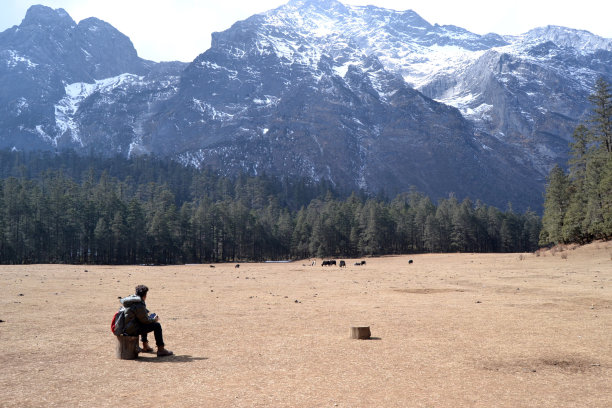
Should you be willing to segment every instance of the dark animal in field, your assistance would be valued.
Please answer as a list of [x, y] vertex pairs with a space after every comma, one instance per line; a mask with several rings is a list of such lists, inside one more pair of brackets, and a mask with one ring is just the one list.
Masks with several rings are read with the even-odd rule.
[[411, 258], [408, 263], [411, 264], [413, 263], [413, 261]]
[[215, 266], [213, 265], [209, 265], [210, 268], [215, 268]]
[[336, 261], [334, 260], [327, 260], [322, 262], [322, 266], [329, 266], [336, 265]]
[[339, 267], [346, 267], [346, 264], [344, 260], [340, 260], [342, 261], [339, 261]]
[[366, 263], [365, 259], [364, 261], [363, 259], [361, 262], [361, 265], [365, 265]]
[[361, 266], [362, 265], [361, 262], [357, 262], [353, 264], [356, 266]]
[[328, 261], [330, 262], [330, 267], [332, 265], [336, 265], [336, 263], [337, 265], [336, 260], [332, 260]]
[[236, 263], [235, 268], [239, 268], [240, 266], [241, 265], [237, 264]]

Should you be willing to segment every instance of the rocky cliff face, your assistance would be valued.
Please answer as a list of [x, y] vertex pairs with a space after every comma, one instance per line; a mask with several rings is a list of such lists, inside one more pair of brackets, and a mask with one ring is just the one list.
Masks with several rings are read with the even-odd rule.
[[31, 8], [22, 24], [0, 34], [0, 85], [4, 91], [0, 97], [0, 148], [70, 148], [100, 154], [156, 154], [171, 157], [190, 165], [214, 167], [227, 174], [243, 171], [328, 179], [341, 188], [396, 193], [414, 186], [436, 198], [453, 192], [503, 207], [511, 200], [516, 208], [539, 208], [545, 175], [554, 163], [565, 161], [572, 130], [589, 109], [587, 98], [596, 77], [612, 78], [612, 41], [585, 32], [559, 27], [538, 28], [518, 37], [479, 36], [458, 27], [431, 25], [412, 11], [399, 12], [380, 8], [347, 6], [335, 0], [293, 0], [280, 8], [238, 22], [226, 31], [213, 34], [212, 47], [187, 66], [180, 63], [154, 63], [139, 59], [129, 39], [107, 24], [94, 18], [75, 23], [64, 11], [38, 6]]

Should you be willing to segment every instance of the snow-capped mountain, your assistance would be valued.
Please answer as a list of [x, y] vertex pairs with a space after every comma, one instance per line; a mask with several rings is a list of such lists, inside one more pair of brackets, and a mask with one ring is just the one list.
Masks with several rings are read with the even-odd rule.
[[[132, 125], [126, 116], [145, 116], [155, 99], [165, 96], [178, 81], [178, 77], [186, 63], [168, 63], [158, 64], [139, 58], [130, 40], [106, 22], [93, 18], [84, 19], [77, 25], [63, 9], [54, 10], [44, 6], [31, 6], [20, 26], [15, 26], [0, 33], [0, 148], [39, 149], [74, 148], [89, 152], [114, 153], [127, 153], [136, 132], [127, 135], [125, 128]], [[140, 107], [126, 105], [138, 98], [147, 99]], [[123, 108], [117, 103], [125, 97]]]
[[458, 27], [431, 25], [414, 12], [345, 5], [335, 0], [292, 0], [285, 5], [234, 24], [229, 30], [213, 34], [211, 47], [189, 64], [152, 62], [139, 59], [129, 39], [104, 22], [91, 18], [76, 24], [64, 11], [38, 6], [31, 8], [22, 23], [0, 34], [0, 147], [21, 149], [42, 148], [73, 148], [88, 153], [129, 155], [147, 153], [168, 156], [194, 166], [211, 166], [229, 174], [242, 171], [327, 179], [342, 188], [360, 188], [393, 194], [413, 187], [439, 198], [452, 192], [503, 207], [509, 200], [519, 209], [540, 207], [545, 175], [554, 163], [565, 161], [573, 129], [589, 109], [587, 98], [597, 77], [612, 78], [612, 41], [583, 31], [551, 26], [533, 30], [520, 36], [478, 35]]

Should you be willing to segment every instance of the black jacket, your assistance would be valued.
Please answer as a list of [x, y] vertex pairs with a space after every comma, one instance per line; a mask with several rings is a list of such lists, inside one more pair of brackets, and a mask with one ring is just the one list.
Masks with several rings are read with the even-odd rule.
[[125, 315], [125, 333], [132, 336], [138, 335], [138, 330], [141, 325], [153, 323], [156, 322], [149, 317], [149, 311], [147, 310], [145, 302], [138, 296], [134, 295], [131, 295], [120, 300], [121, 304], [126, 308]]

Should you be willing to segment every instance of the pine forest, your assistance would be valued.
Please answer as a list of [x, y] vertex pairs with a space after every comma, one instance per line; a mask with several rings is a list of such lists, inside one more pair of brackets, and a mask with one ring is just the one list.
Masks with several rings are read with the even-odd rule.
[[163, 264], [303, 259], [313, 257], [356, 257], [429, 252], [517, 252], [537, 250], [541, 224], [539, 216], [531, 211], [521, 214], [513, 212], [511, 206], [504, 212], [468, 198], [460, 202], [452, 196], [435, 203], [428, 197], [414, 190], [391, 199], [356, 193], [336, 191], [329, 183], [312, 183], [302, 179], [276, 179], [265, 175], [251, 176], [223, 177], [207, 169], [201, 171], [172, 162], [146, 157], [130, 159], [81, 157], [73, 153], [27, 153], [6, 151], [0, 153], [0, 262], [5, 264], [28, 263]]

